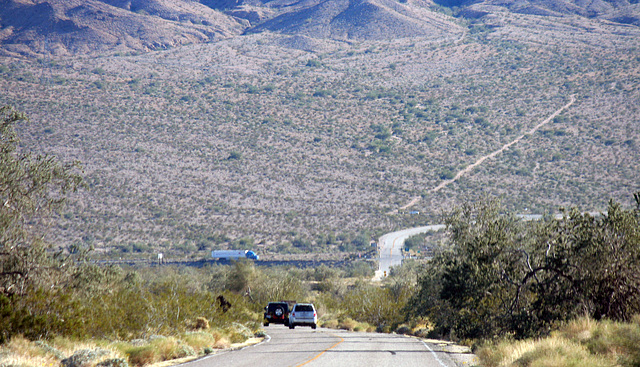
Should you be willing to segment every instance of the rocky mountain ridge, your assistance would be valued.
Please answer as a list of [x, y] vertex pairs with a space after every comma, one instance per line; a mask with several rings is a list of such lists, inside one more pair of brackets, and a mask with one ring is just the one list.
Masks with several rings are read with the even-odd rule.
[[248, 33], [269, 31], [298, 36], [354, 42], [366, 40], [390, 40], [409, 37], [440, 37], [461, 32], [461, 22], [442, 13], [456, 14], [464, 19], [475, 20], [500, 11], [551, 17], [574, 15], [636, 26], [640, 25], [640, 7], [635, 0], [596, 0], [592, 1], [540, 0], [487, 0], [479, 2], [452, 0], [331, 0], [280, 1], [190, 0], [1, 0], [0, 5], [0, 52], [6, 55], [77, 55], [110, 52], [145, 52], [189, 44], [208, 43]]

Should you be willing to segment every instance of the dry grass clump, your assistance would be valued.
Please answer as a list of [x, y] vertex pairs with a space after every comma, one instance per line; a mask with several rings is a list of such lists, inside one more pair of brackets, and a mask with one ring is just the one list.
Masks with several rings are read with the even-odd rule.
[[195, 325], [194, 327], [196, 330], [207, 329], [210, 327], [209, 322], [206, 318], [202, 317], [198, 317], [195, 321]]
[[125, 344], [121, 346], [125, 351], [131, 364], [135, 366], [141, 366], [158, 362], [200, 355], [210, 354], [216, 349], [222, 349], [229, 348], [232, 344], [244, 342], [253, 337], [253, 333], [247, 328], [239, 324], [235, 324], [230, 327], [225, 329], [210, 329], [205, 331], [189, 332], [179, 336], [173, 336], [169, 337], [159, 336], [152, 337], [151, 340], [141, 345], [137, 345]]
[[236, 323], [228, 328], [203, 330], [171, 336], [153, 336], [146, 340], [141, 339], [128, 342], [88, 341], [79, 342], [71, 339], [59, 337], [48, 341], [37, 341], [33, 342], [23, 337], [14, 337], [0, 348], [0, 366], [19, 366], [24, 367], [63, 366], [68, 367], [81, 366], [85, 367], [110, 366], [114, 367], [143, 366], [165, 361], [208, 354], [212, 353], [216, 349], [228, 348], [234, 343], [244, 342], [254, 335], [248, 328]]
[[329, 313], [325, 313], [319, 318], [318, 325], [324, 328], [335, 329], [339, 329], [358, 332], [373, 332], [377, 329], [367, 322], [363, 322], [357, 321], [349, 317], [342, 316], [338, 316], [334, 314]]
[[207, 348], [214, 346], [216, 342], [216, 337], [213, 333], [205, 332], [187, 332], [183, 337], [183, 341], [197, 351], [203, 351]]
[[254, 333], [246, 326], [238, 323], [232, 323], [231, 327], [226, 329], [230, 340], [232, 344], [242, 343], [253, 337]]
[[152, 339], [150, 345], [155, 352], [161, 362], [162, 361], [176, 359], [196, 355], [195, 351], [190, 345], [186, 344], [181, 340], [175, 337], [157, 337]]
[[337, 319], [333, 318], [329, 319], [323, 320], [319, 320], [319, 326], [326, 328], [337, 329], [339, 324]]
[[505, 347], [500, 349], [505, 353], [504, 358], [497, 366], [573, 366], [612, 366], [611, 360], [598, 356], [590, 354], [588, 349], [583, 345], [569, 340], [553, 337], [542, 339], [543, 340], [518, 342], [514, 348]]
[[570, 322], [548, 337], [538, 340], [504, 341], [482, 347], [476, 353], [480, 359], [483, 366], [491, 367], [514, 366], [540, 367], [547, 366], [587, 366], [591, 367], [610, 366], [640, 366], [640, 316], [636, 316], [630, 323], [603, 321], [598, 322], [587, 318], [583, 318]]
[[152, 364], [158, 361], [156, 354], [153, 349], [150, 345], [145, 345], [141, 346], [133, 346], [126, 351], [130, 364], [134, 366], [143, 366], [148, 364]]
[[22, 337], [14, 337], [7, 343], [0, 348], [0, 365], [5, 366], [58, 366], [59, 360], [56, 355]]
[[375, 331], [375, 327], [367, 323], [363, 322], [359, 323], [354, 327], [353, 331], [358, 332], [371, 332]]
[[349, 317], [340, 317], [337, 319], [332, 319], [325, 321], [321, 324], [322, 327], [339, 329], [358, 332], [371, 332], [375, 331], [375, 327], [365, 322], [360, 322], [353, 319]]
[[417, 318], [408, 323], [405, 323], [398, 326], [395, 331], [398, 334], [402, 334], [411, 335], [423, 338], [429, 337], [434, 328], [433, 324], [429, 320], [425, 318]]
[[341, 329], [352, 331], [354, 330], [357, 325], [358, 327], [358, 322], [352, 319], [353, 318], [345, 317], [347, 318], [339, 319], [338, 322], [338, 327]]
[[232, 343], [230, 341], [226, 336], [223, 336], [221, 337], [215, 341], [214, 346], [215, 349], [222, 349], [230, 347]]
[[98, 343], [84, 342], [79, 342], [64, 338], [57, 338], [50, 341], [40, 341], [32, 342], [21, 336], [13, 338], [7, 343], [0, 348], [0, 366], [19, 366], [23, 367], [36, 366], [61, 366], [70, 367], [81, 366], [85, 367], [104, 366], [127, 366], [127, 359], [125, 354], [113, 347], [98, 345]]

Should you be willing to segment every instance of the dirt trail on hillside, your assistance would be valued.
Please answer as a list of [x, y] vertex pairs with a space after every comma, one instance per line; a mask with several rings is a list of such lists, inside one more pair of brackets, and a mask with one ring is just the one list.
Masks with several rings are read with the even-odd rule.
[[[560, 108], [551, 115], [527, 132], [519, 136], [512, 141], [504, 145], [499, 149], [491, 153], [480, 158], [475, 162], [460, 171], [451, 179], [444, 181], [434, 188], [429, 191], [435, 193], [439, 191], [448, 185], [453, 183], [488, 159], [496, 156], [520, 141], [528, 135], [532, 135], [543, 126], [550, 122], [557, 116], [572, 105], [576, 100], [574, 95], [572, 95], [569, 102]], [[420, 201], [421, 197], [414, 197], [409, 203], [401, 207], [400, 210], [404, 210], [416, 204]]]

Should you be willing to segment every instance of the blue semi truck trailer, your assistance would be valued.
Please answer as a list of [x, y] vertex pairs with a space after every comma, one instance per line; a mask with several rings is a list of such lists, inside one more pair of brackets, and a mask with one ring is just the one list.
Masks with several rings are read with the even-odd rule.
[[254, 260], [258, 260], [259, 256], [254, 252], [250, 250], [213, 250], [212, 253], [212, 258], [222, 260], [237, 260], [243, 258]]

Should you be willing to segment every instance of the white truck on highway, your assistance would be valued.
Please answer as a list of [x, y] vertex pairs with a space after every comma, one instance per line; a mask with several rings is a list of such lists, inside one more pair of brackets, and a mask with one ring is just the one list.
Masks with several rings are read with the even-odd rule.
[[252, 260], [258, 260], [259, 256], [255, 252], [248, 250], [213, 250], [212, 253], [212, 258], [222, 260], [237, 260], [241, 258], [244, 258]]

